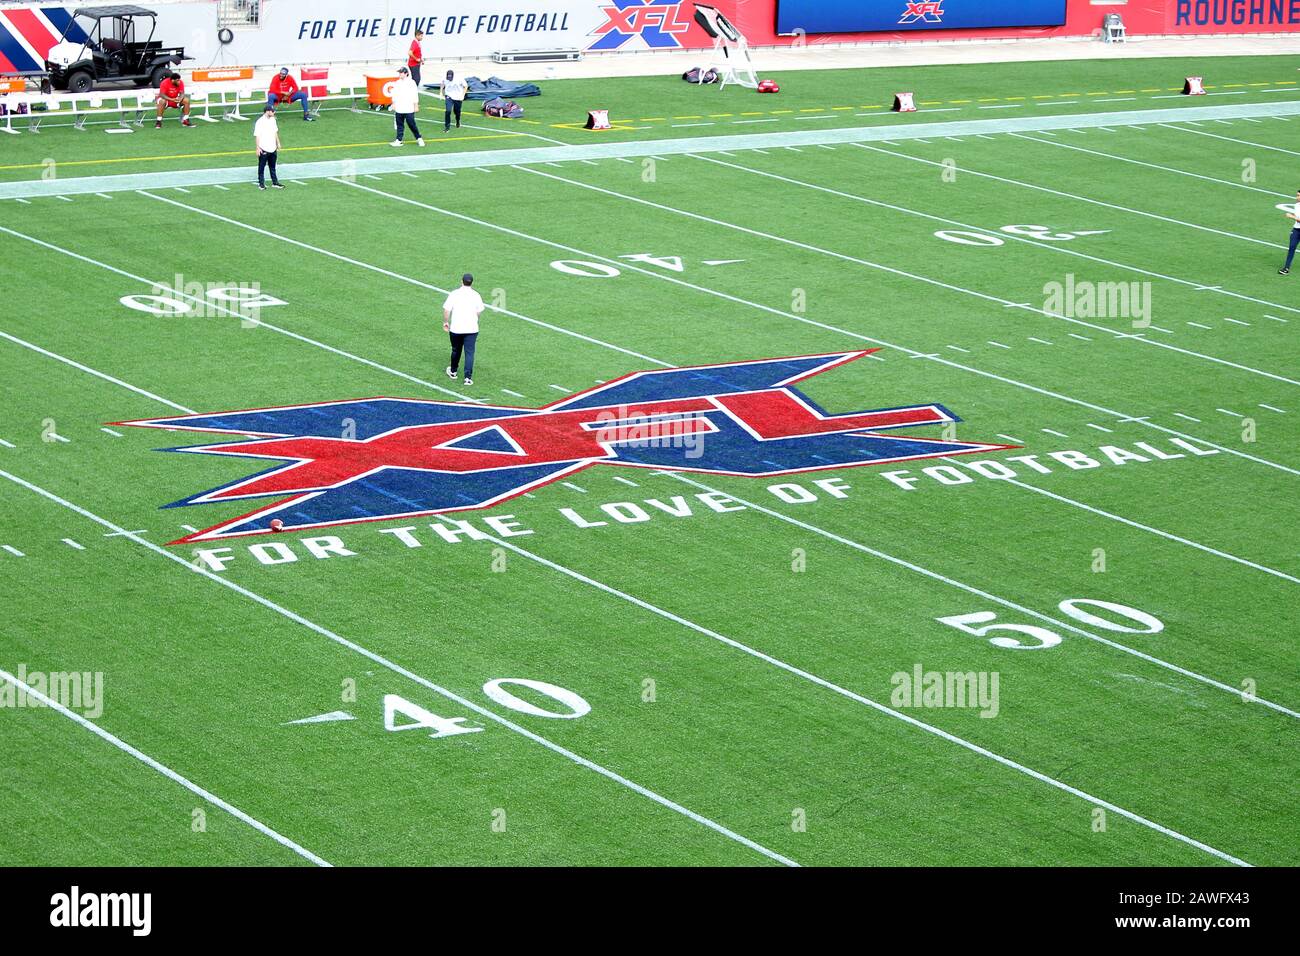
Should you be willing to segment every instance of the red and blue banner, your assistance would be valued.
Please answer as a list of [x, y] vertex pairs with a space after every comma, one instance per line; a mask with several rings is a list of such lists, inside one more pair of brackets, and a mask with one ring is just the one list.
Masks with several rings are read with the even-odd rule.
[[[148, 7], [158, 13], [156, 39], [167, 45], [183, 45], [194, 63], [226, 62], [252, 66], [402, 62], [416, 28], [425, 31], [424, 52], [432, 60], [484, 58], [496, 52], [541, 49], [577, 49], [591, 54], [710, 48], [714, 40], [693, 21], [693, 0], [377, 0], [363, 5], [351, 0], [275, 0], [261, 4], [258, 20], [240, 26], [227, 46], [218, 42], [218, 5], [208, 0], [159, 0]], [[1120, 13], [1131, 35], [1300, 32], [1300, 0], [1131, 0], [1109, 3], [1098, 0], [772, 0], [711, 0], [755, 47], [831, 43], [1098, 35], [1104, 14]], [[0, 73], [39, 71], [48, 51], [71, 20], [72, 8], [39, 3], [0, 4]], [[69, 38], [81, 42], [84, 34], [73, 22]]]
[[19, 73], [43, 70], [46, 56], [50, 48], [59, 41], [65, 30], [71, 25], [68, 35], [73, 42], [81, 42], [86, 38], [83, 30], [73, 22], [70, 7], [10, 7], [0, 6], [0, 73]]
[[1017, 0], [1013, 3], [1002, 0], [777, 0], [777, 33], [845, 33], [906, 30], [955, 29], [1032, 26], [1059, 26], [1066, 22], [1066, 0]]

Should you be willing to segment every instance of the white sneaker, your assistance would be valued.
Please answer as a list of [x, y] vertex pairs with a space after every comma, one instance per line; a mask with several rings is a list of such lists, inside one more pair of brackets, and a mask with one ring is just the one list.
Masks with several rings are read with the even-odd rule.
[[425, 147], [425, 140], [421, 137], [417, 139], [417, 144], [421, 147]]
[[453, 380], [457, 379], [457, 372], [453, 371], [449, 365], [445, 370], [448, 377]]
[[394, 140], [390, 145], [393, 147], [403, 147], [403, 142], [399, 140]]
[[466, 377], [464, 380], [464, 386], [472, 386], [473, 382], [472, 378]]

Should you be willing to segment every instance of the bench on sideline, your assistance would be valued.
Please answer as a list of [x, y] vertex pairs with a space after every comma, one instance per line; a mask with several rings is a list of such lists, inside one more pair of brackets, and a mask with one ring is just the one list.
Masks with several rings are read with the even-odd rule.
[[[14, 120], [25, 121], [27, 131], [37, 133], [45, 126], [84, 130], [91, 125], [106, 125], [128, 130], [142, 127], [146, 119], [155, 114], [157, 90], [149, 89], [128, 91], [98, 91], [86, 94], [18, 92], [0, 94], [0, 103], [4, 114], [0, 132], [15, 135], [23, 130]], [[241, 83], [199, 85], [187, 91], [190, 97], [192, 120], [205, 122], [246, 121], [252, 118], [242, 112], [246, 108], [259, 113], [268, 98], [264, 85]], [[358, 99], [366, 99], [365, 85], [329, 82], [327, 95], [310, 99], [310, 111], [316, 116], [330, 103], [346, 103], [348, 109], [355, 110]]]

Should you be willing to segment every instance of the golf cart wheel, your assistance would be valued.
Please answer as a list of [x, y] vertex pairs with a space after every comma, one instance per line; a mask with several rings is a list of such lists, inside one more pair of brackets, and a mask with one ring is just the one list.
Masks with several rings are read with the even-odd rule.
[[92, 74], [82, 69], [71, 74], [68, 78], [67, 87], [70, 93], [81, 94], [88, 93], [93, 90], [95, 81]]
[[150, 75], [149, 86], [156, 88], [160, 87], [162, 80], [166, 78], [171, 71], [170, 65], [159, 65], [153, 69]]

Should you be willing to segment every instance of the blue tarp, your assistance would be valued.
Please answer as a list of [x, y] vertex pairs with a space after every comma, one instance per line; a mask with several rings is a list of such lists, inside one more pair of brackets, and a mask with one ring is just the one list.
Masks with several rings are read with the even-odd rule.
[[[467, 100], [488, 100], [498, 97], [513, 99], [541, 95], [541, 90], [537, 85], [529, 83], [521, 84], [511, 83], [494, 76], [485, 81], [477, 77], [469, 77], [466, 81], [468, 85]], [[441, 91], [441, 83], [425, 84], [425, 88], [434, 91]]]

